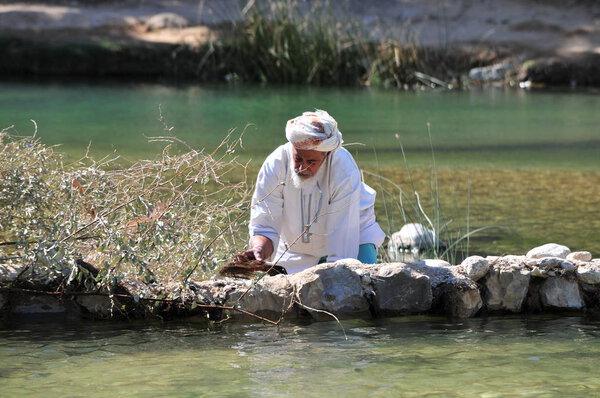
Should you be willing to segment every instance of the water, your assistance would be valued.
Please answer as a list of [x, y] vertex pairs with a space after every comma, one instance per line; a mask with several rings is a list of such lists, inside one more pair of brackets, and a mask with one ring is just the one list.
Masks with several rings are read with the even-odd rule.
[[[39, 136], [46, 144], [58, 144], [69, 160], [83, 155], [91, 141], [90, 152], [97, 157], [116, 151], [129, 159], [155, 157], [161, 146], [147, 143], [145, 137], [168, 134], [158, 118], [160, 109], [173, 133], [196, 147], [214, 147], [229, 129], [243, 130], [247, 124], [241, 158], [253, 159], [253, 171], [271, 149], [283, 141], [284, 122], [304, 110], [324, 108], [337, 118], [347, 143], [364, 143], [348, 147], [366, 170], [391, 178], [409, 192], [411, 177], [429, 210], [431, 202], [431, 154], [428, 123], [431, 131], [443, 214], [464, 232], [467, 219], [471, 228], [495, 224], [510, 228], [489, 230], [471, 237], [470, 252], [485, 254], [521, 254], [538, 244], [554, 241], [599, 256], [600, 138], [599, 95], [585, 92], [531, 92], [511, 90], [406, 93], [363, 89], [274, 88], [223, 86], [179, 86], [139, 83], [39, 82], [35, 83], [5, 82], [0, 83], [0, 127], [14, 125], [22, 135], [32, 134], [35, 119]], [[253, 324], [208, 325], [201, 320], [178, 323], [46, 322], [6, 321], [0, 325], [0, 392], [5, 397], [77, 396], [100, 397], [119, 395], [137, 397], [253, 396], [500, 397], [600, 397], [600, 321], [578, 318], [514, 316], [456, 321], [427, 317], [411, 317], [366, 321], [343, 321], [343, 330], [336, 322], [288, 322], [278, 327]], [[403, 223], [391, 197], [384, 192], [377, 178], [366, 176], [369, 183], [380, 190], [377, 208], [380, 224], [390, 233]], [[409, 168], [404, 166], [399, 144], [403, 144]]]
[[243, 156], [262, 161], [264, 155], [283, 142], [285, 122], [305, 110], [326, 109], [337, 119], [347, 144], [361, 143], [350, 147], [362, 163], [373, 163], [375, 151], [382, 160], [402, 167], [400, 147], [402, 143], [411, 164], [431, 163], [430, 144], [427, 124], [429, 124], [434, 148], [441, 166], [526, 167], [597, 169], [600, 149], [599, 115], [600, 95], [584, 92], [534, 92], [495, 89], [464, 92], [421, 92], [411, 93], [361, 88], [335, 89], [327, 88], [206, 85], [186, 85], [180, 86], [140, 83], [34, 83], [2, 82], [0, 86], [0, 127], [15, 125], [24, 136], [33, 132], [32, 120], [37, 121], [39, 137], [48, 144], [59, 144], [71, 158], [83, 155], [88, 145], [97, 156], [116, 150], [127, 157], [151, 157], [157, 155], [158, 145], [147, 144], [147, 137], [167, 134], [163, 124], [158, 121], [161, 107], [166, 126], [174, 128], [171, 133], [197, 147], [214, 148], [229, 130], [245, 131]]
[[475, 319], [453, 322], [441, 318], [411, 317], [369, 321], [344, 321], [341, 328], [336, 322], [309, 323], [289, 322], [279, 327], [251, 324], [208, 325], [202, 322], [153, 324], [93, 323], [60, 324], [9, 323], [0, 332], [0, 387], [5, 397], [87, 396], [176, 397], [212, 396], [219, 397], [291, 396], [464, 397], [600, 397], [600, 379], [596, 376], [600, 362], [600, 321], [581, 318], [558, 318], [547, 316]]
[[[430, 91], [410, 93], [362, 88], [331, 88], [206, 85], [172, 85], [114, 82], [50, 82], [0, 82], [0, 126], [14, 125], [22, 135], [34, 133], [33, 119], [37, 122], [39, 136], [44, 143], [55, 145], [71, 160], [83, 156], [87, 149], [97, 158], [115, 151], [128, 159], [157, 157], [163, 144], [148, 143], [148, 137], [173, 134], [195, 147], [215, 148], [230, 129], [244, 133], [244, 149], [236, 151], [243, 161], [250, 159], [250, 180], [266, 155], [284, 140], [284, 122], [303, 111], [318, 108], [326, 109], [337, 118], [347, 144], [362, 143], [347, 146], [363, 169], [390, 178], [410, 194], [417, 190], [430, 217], [434, 219], [437, 197], [441, 207], [440, 225], [448, 224], [448, 238], [457, 238], [476, 228], [498, 226], [471, 236], [468, 247], [461, 248], [456, 258], [469, 254], [496, 255], [525, 253], [534, 246], [550, 242], [567, 245], [573, 250], [587, 250], [600, 257], [600, 224], [598, 200], [600, 196], [600, 96], [595, 92], [555, 91], [534, 91], [493, 89], [462, 92]], [[397, 196], [378, 179], [367, 175], [365, 180], [379, 191], [376, 209], [379, 222], [389, 235], [406, 223], [399, 210]], [[439, 195], [432, 191], [432, 143], [435, 155], [435, 168], [439, 181]], [[401, 145], [406, 155], [406, 162], [402, 159]]]

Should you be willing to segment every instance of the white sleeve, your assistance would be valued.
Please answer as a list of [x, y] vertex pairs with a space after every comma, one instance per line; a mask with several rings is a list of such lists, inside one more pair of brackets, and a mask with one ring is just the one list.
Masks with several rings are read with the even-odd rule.
[[287, 164], [281, 147], [270, 155], [264, 162], [258, 175], [255, 189], [252, 200], [252, 204], [249, 228], [250, 237], [257, 235], [263, 235], [271, 240], [275, 249], [278, 247], [281, 230], [281, 225], [283, 214], [283, 183], [285, 179]]
[[377, 247], [381, 246], [386, 236], [384, 232], [376, 221], [374, 207], [376, 195], [376, 191], [372, 188], [363, 182], [361, 185], [360, 206], [360, 235], [359, 244], [372, 243]]

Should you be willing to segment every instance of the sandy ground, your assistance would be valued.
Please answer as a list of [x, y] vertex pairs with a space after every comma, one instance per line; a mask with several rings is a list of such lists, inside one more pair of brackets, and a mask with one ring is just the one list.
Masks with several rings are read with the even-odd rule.
[[[346, 16], [350, 14], [362, 22], [374, 38], [384, 37], [403, 40], [408, 36], [416, 38], [418, 43], [429, 46], [492, 49], [506, 54], [534, 56], [558, 55], [565, 56], [581, 53], [600, 53], [600, 1], [593, 0], [340, 0], [333, 2], [335, 11]], [[45, 2], [17, 1], [4, 0], [0, 6], [0, 34], [35, 34], [44, 40], [85, 38], [91, 35], [143, 41], [196, 44], [212, 37], [212, 30], [206, 27], [225, 21], [234, 21], [242, 18], [244, 5], [254, 0], [111, 0], [65, 1], [57, 0]]]

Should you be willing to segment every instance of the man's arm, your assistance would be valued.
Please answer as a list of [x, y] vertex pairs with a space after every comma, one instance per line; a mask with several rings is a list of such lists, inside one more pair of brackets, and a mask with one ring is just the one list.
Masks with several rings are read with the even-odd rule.
[[243, 253], [250, 260], [255, 259], [261, 261], [268, 260], [273, 254], [279, 242], [279, 235], [281, 231], [281, 227], [283, 208], [283, 195], [282, 191], [285, 172], [287, 165], [284, 159], [284, 155], [283, 148], [281, 147], [275, 151], [265, 160], [257, 178], [256, 186], [252, 201], [251, 217], [249, 225], [250, 239], [250, 249]]

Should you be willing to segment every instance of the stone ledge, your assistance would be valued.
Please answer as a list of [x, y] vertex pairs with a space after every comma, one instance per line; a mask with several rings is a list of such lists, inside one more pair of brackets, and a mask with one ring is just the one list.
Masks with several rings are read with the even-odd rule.
[[359, 318], [431, 313], [463, 318], [490, 313], [531, 313], [564, 311], [594, 314], [600, 313], [600, 259], [592, 259], [588, 252], [572, 252], [552, 246], [527, 256], [480, 257], [473, 256], [454, 266], [440, 260], [426, 260], [410, 263], [391, 263], [368, 265], [349, 259], [316, 266], [292, 275], [264, 276], [256, 281], [232, 278], [194, 282], [187, 285], [149, 286], [139, 283], [124, 283], [111, 292], [105, 291], [92, 294], [85, 292], [58, 293], [50, 291], [36, 291], [6, 286], [15, 282], [12, 272], [0, 269], [0, 275], [7, 276], [1, 280], [0, 305], [3, 314], [73, 313], [83, 317], [101, 318], [122, 317], [182, 317], [202, 314], [215, 321], [226, 317], [237, 319], [253, 318], [276, 322], [286, 317], [309, 316], [316, 320], [330, 320], [334, 318]]

